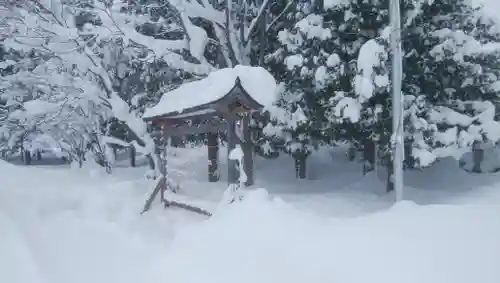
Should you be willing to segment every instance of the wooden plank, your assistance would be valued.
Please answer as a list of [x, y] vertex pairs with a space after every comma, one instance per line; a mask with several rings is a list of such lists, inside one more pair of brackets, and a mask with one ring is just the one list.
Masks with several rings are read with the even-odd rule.
[[167, 117], [161, 119], [169, 122], [169, 123], [173, 125], [185, 123], [187, 121], [192, 121], [196, 122], [197, 121], [202, 122], [200, 121], [210, 120], [221, 116], [220, 112], [219, 114], [215, 109], [210, 109], [211, 112], [206, 112], [202, 113], [198, 112], [199, 114], [190, 113]]
[[218, 113], [225, 119], [227, 119], [231, 117], [236, 119], [236, 115], [232, 113], [231, 112], [229, 109], [227, 104], [218, 104], [216, 103], [211, 106], [211, 107], [217, 110]]
[[209, 103], [201, 105], [185, 109], [181, 112], [177, 111], [166, 113], [160, 115], [149, 117], [143, 117], [143, 120], [147, 121], [151, 121], [168, 119], [169, 117], [173, 117], [183, 115], [185, 115], [189, 113], [201, 112], [205, 112], [206, 110], [211, 109], [211, 107], [212, 103]]
[[163, 183], [164, 183], [164, 178], [160, 178], [158, 181], [156, 186], [148, 199], [145, 204], [141, 213], [142, 214], [147, 211], [150, 210], [152, 204], [154, 200], [160, 191]]
[[[204, 209], [191, 205], [175, 201], [166, 200], [162, 195], [161, 201], [163, 202], [165, 208], [168, 207], [174, 207], [184, 209], [188, 211], [207, 216], [212, 216], [212, 214], [208, 211]], [[152, 204], [154, 200], [158, 194], [162, 189], [163, 185], [165, 182], [164, 177], [163, 177], [159, 179], [157, 184], [155, 188], [146, 202], [141, 213], [142, 214], [150, 210]]]
[[220, 121], [204, 124], [194, 126], [184, 125], [185, 126], [171, 127], [165, 130], [165, 135], [172, 136], [182, 136], [195, 134], [210, 133], [216, 133], [223, 130], [227, 127], [227, 123], [221, 119]]
[[183, 209], [188, 211], [207, 216], [212, 216], [212, 213], [211, 213], [204, 209], [191, 205], [174, 201], [172, 201], [164, 199], [163, 201], [165, 206], [165, 208], [170, 207], [174, 207]]

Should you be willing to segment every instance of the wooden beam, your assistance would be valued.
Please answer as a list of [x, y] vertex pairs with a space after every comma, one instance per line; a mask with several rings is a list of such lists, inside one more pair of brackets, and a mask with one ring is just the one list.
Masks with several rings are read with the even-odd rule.
[[212, 108], [216, 109], [216, 110], [221, 116], [222, 117], [227, 120], [231, 118], [236, 119], [237, 119], [237, 115], [229, 110], [228, 105], [222, 104], [214, 104], [213, 103]]
[[207, 216], [212, 216], [212, 213], [204, 209], [191, 205], [170, 200], [164, 199], [163, 201], [165, 208], [170, 207], [174, 207], [184, 209], [188, 211]]
[[181, 136], [198, 134], [207, 133], [216, 133], [224, 130], [227, 126], [227, 122], [220, 120], [215, 122], [198, 125], [192, 126], [186, 125], [175, 127], [170, 127], [165, 130], [165, 135], [170, 136]]
[[210, 107], [213, 103], [207, 103], [209, 104], [205, 104], [185, 109], [182, 112], [176, 111], [171, 112], [151, 117], [144, 117], [143, 120], [148, 121], [155, 121], [178, 117], [195, 116], [203, 115], [204, 113], [208, 113], [212, 110], [214, 110]]
[[160, 120], [164, 120], [167, 121], [172, 124], [181, 124], [187, 121], [203, 121], [212, 119], [220, 116], [222, 115], [214, 110], [212, 111], [214, 112], [209, 112], [197, 114], [196, 115], [187, 113], [187, 114], [182, 115], [184, 114], [168, 117], [163, 118]]
[[153, 202], [156, 197], [160, 191], [161, 189], [162, 184], [164, 183], [164, 178], [166, 177], [162, 177], [158, 180], [157, 184], [154, 189], [150, 196], [146, 202], [141, 213], [142, 214], [150, 209]]

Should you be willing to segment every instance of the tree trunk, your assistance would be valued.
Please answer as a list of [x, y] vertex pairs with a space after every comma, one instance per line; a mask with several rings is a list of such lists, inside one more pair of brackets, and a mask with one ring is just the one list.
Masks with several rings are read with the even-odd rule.
[[473, 165], [472, 172], [477, 173], [482, 173], [481, 164], [483, 162], [484, 156], [484, 151], [481, 147], [481, 143], [477, 141], [476, 140], [473, 144], [472, 150], [473, 156]]
[[356, 157], [356, 153], [357, 149], [352, 144], [348, 149], [347, 156], [348, 154], [348, 160], [350, 161], [354, 161]]
[[404, 165], [409, 169], [414, 169], [415, 167], [416, 160], [415, 159], [412, 155], [412, 149], [413, 147], [411, 143], [405, 143], [405, 150]]
[[294, 155], [294, 161], [296, 177], [298, 179], [306, 179], [307, 177], [307, 170], [306, 163], [307, 165], [306, 159], [307, 161], [307, 155], [305, 154], [298, 154]]
[[220, 177], [220, 175], [218, 171], [218, 155], [219, 151], [218, 138], [218, 134], [216, 133], [207, 133], [207, 137], [208, 157], [208, 178], [209, 182], [215, 182], [219, 181]]
[[369, 139], [364, 140], [363, 149], [363, 175], [365, 175], [370, 172], [374, 170], [375, 158], [376, 151], [376, 146], [375, 142]]
[[134, 146], [130, 146], [129, 148], [130, 162], [130, 166], [132, 167], [136, 167], [136, 150]]
[[41, 152], [39, 149], [36, 153], [36, 158], [39, 162], [42, 158]]
[[71, 156], [72, 159], [70, 163], [73, 163], [75, 158], [77, 159], [77, 161], [79, 168], [82, 168], [85, 161], [90, 161], [85, 159], [85, 154], [84, 150], [82, 150], [78, 149], [75, 153], [76, 154]]
[[323, 10], [324, 1], [322, 0], [316, 0], [312, 3], [314, 3], [313, 12], [316, 13], [321, 13]]
[[117, 160], [118, 150], [117, 146], [113, 145], [109, 145], [109, 146], [113, 146], [112, 147], [113, 156], [114, 160]]
[[392, 158], [388, 157], [386, 163], [387, 174], [386, 187], [386, 192], [390, 192], [394, 190], [394, 179], [392, 175], [393, 175], [393, 163]]
[[180, 139], [179, 137], [179, 142], [178, 147], [181, 148], [186, 148], [187, 138], [185, 137], [181, 137]]
[[264, 65], [265, 53], [267, 45], [266, 36], [267, 17], [264, 15], [260, 17], [259, 22], [260, 26], [259, 27], [259, 36], [260, 40], [259, 49], [259, 53], [258, 66], [262, 66]]

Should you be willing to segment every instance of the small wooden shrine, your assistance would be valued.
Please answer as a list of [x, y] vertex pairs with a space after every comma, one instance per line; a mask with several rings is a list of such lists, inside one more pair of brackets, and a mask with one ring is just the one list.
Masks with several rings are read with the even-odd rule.
[[[243, 86], [240, 77], [236, 76], [232, 87], [227, 93], [215, 96], [216, 100], [203, 97], [200, 104], [191, 103], [192, 106], [179, 110], [165, 112], [155, 111], [155, 115], [145, 115], [144, 120], [163, 126], [163, 134], [165, 138], [176, 136], [181, 136], [193, 134], [207, 133], [208, 157], [208, 181], [213, 182], [219, 181], [219, 172], [218, 155], [219, 151], [218, 132], [226, 132], [228, 155], [239, 143], [244, 153], [243, 167], [247, 177], [246, 185], [252, 185], [254, 181], [253, 158], [253, 150], [250, 135], [249, 124], [252, 112], [261, 109], [265, 106], [258, 102]], [[239, 172], [236, 166], [237, 161], [228, 159], [227, 175], [229, 184], [234, 184], [238, 182]], [[176, 99], [181, 99], [179, 95], [172, 95], [172, 100], [169, 101], [169, 92], [162, 97], [163, 103], [177, 104]], [[198, 89], [198, 93], [185, 94], [191, 96], [204, 96], [203, 92], [211, 92], [206, 89]], [[192, 99], [183, 96], [182, 99]]]

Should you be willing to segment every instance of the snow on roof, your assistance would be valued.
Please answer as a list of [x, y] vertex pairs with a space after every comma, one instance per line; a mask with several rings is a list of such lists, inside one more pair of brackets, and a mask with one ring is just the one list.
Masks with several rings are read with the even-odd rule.
[[235, 85], [237, 78], [239, 78], [242, 86], [253, 99], [264, 107], [269, 106], [276, 100], [275, 91], [276, 93], [276, 82], [272, 75], [263, 68], [239, 65], [233, 68], [225, 68], [212, 72], [205, 78], [195, 81], [183, 84], [178, 88], [164, 94], [157, 105], [147, 109], [142, 118], [150, 118], [163, 115], [168, 113], [177, 112], [181, 113], [186, 109], [210, 103], [226, 96]]

